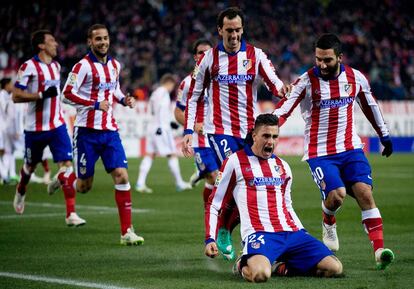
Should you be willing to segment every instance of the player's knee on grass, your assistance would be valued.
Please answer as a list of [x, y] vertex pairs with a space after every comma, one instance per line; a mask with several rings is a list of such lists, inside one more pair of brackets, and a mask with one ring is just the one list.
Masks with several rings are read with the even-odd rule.
[[325, 202], [325, 206], [330, 210], [334, 211], [338, 209], [342, 205], [346, 195], [346, 191], [345, 188], [339, 188], [329, 192], [328, 196]]
[[111, 173], [112, 176], [115, 184], [126, 184], [129, 182], [128, 178], [128, 174], [126, 169], [124, 168], [115, 168]]
[[254, 283], [265, 282], [271, 277], [271, 265], [269, 261], [266, 256], [260, 255], [254, 255], [247, 260], [247, 266], [243, 267], [243, 275], [246, 280]]
[[341, 275], [343, 271], [343, 267], [342, 264], [336, 256], [331, 255], [324, 258], [317, 264], [317, 270], [316, 272], [317, 276], [326, 277], [332, 277], [336, 276]]

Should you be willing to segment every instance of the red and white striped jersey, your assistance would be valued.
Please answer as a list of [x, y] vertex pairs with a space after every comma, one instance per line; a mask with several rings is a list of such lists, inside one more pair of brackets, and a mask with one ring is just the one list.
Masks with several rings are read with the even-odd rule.
[[[80, 127], [85, 127], [100, 130], [109, 130], [116, 131], [118, 127], [113, 115], [113, 101], [120, 102], [125, 96], [120, 89], [119, 78], [121, 67], [120, 63], [116, 60], [108, 56], [107, 63], [100, 63], [92, 52], [90, 52], [74, 66], [68, 77], [63, 91], [64, 97], [64, 101], [76, 107], [77, 111], [75, 126]], [[96, 102], [100, 102], [105, 100], [109, 102], [110, 107], [107, 112], [100, 110], [94, 108]]]
[[226, 52], [222, 43], [206, 52], [199, 60], [194, 69], [187, 102], [187, 109], [185, 115], [185, 133], [190, 133], [193, 129], [196, 116], [197, 106], [198, 99], [203, 95], [204, 88], [207, 91], [209, 107], [204, 127], [205, 132], [211, 134], [221, 134], [244, 138], [254, 125], [254, 121], [257, 111], [257, 90], [259, 83], [263, 80], [268, 89], [276, 96], [283, 85], [282, 81], [275, 75], [275, 70], [271, 62], [262, 50], [242, 41], [241, 48], [237, 53], [231, 54]]
[[[177, 107], [184, 111], [185, 111], [187, 103], [187, 98], [191, 83], [191, 75], [189, 75], [183, 79], [179, 86], [177, 94]], [[195, 123], [203, 123], [207, 115], [208, 104], [208, 100], [206, 94], [200, 96], [197, 102], [196, 111], [196, 116]], [[192, 146], [194, 148], [201, 148], [210, 147], [206, 134], [201, 135], [197, 133], [193, 133], [193, 137]]]
[[58, 91], [58, 95], [54, 97], [28, 102], [28, 106], [25, 124], [25, 130], [39, 132], [52, 130], [64, 124], [64, 120], [61, 107], [60, 92], [60, 71], [61, 67], [59, 63], [53, 60], [50, 64], [43, 63], [37, 55], [32, 58], [21, 65], [19, 69], [15, 86], [20, 89], [25, 90], [30, 93], [37, 93], [42, 92], [52, 86], [56, 87]]
[[319, 70], [315, 67], [310, 69], [295, 81], [289, 97], [279, 102], [274, 113], [286, 120], [298, 104], [300, 104], [302, 116], [305, 122], [305, 151], [304, 160], [312, 158], [335, 154], [354, 149], [362, 148], [363, 144], [360, 138], [357, 134], [354, 122], [354, 113], [355, 103], [357, 102], [377, 133], [380, 137], [390, 135], [377, 102], [373, 95], [368, 81], [364, 75], [359, 71], [348, 66], [341, 65], [341, 71], [339, 75], [336, 79], [324, 80], [320, 77]]
[[205, 212], [206, 240], [211, 239], [216, 239], [217, 231], [217, 221], [218, 215], [222, 207], [226, 203], [222, 201], [229, 197], [233, 196], [240, 214], [242, 240], [250, 234], [258, 231], [271, 232], [298, 231], [303, 227], [292, 206], [291, 194], [292, 174], [289, 166], [285, 161], [274, 155], [268, 159], [259, 158], [253, 154], [251, 148], [246, 146], [244, 149], [233, 154], [223, 162], [212, 194], [210, 198]]

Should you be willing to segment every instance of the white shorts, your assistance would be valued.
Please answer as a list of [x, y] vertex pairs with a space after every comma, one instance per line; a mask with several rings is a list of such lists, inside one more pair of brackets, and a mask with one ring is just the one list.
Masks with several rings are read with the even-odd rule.
[[170, 129], [166, 130], [163, 130], [161, 135], [157, 135], [154, 133], [152, 134], [147, 137], [147, 153], [151, 154], [155, 153], [161, 156], [165, 156], [173, 154], [176, 154], [176, 147], [175, 143], [174, 138]]
[[5, 148], [5, 134], [2, 132], [0, 132], [0, 150], [4, 150]]

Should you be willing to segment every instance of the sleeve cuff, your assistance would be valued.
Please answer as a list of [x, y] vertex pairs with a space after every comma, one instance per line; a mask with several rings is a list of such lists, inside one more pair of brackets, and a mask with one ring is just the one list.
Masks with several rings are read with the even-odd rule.
[[16, 82], [14, 86], [17, 88], [24, 90], [27, 89], [27, 86], [22, 85], [17, 82]]
[[194, 131], [190, 129], [185, 129], [183, 135], [193, 134]]
[[124, 106], [127, 106], [125, 102], [125, 97], [124, 97], [118, 102]]
[[181, 111], [185, 111], [186, 106], [181, 104], [181, 103], [177, 101], [176, 103], [176, 107], [180, 109]]
[[95, 110], [99, 110], [99, 108], [100, 102], [95, 102], [94, 107]]
[[382, 142], [391, 140], [390, 139], [390, 136], [388, 135], [380, 137], [380, 141]]
[[209, 245], [207, 244], [211, 243], [216, 241], [212, 238], [207, 238], [209, 239], [205, 240], [205, 245]]

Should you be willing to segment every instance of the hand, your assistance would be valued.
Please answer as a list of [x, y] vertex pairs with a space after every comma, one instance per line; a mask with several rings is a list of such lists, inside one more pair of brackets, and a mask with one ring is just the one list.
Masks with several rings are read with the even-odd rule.
[[193, 155], [192, 142], [192, 134], [188, 134], [184, 136], [183, 140], [183, 144], [182, 151], [185, 157], [191, 157]]
[[106, 100], [99, 102], [99, 110], [101, 110], [107, 112], [109, 110], [110, 106], [108, 101]]
[[155, 134], [157, 135], [161, 135], [162, 134], [162, 130], [163, 129], [159, 128], [157, 129]]
[[292, 89], [292, 85], [288, 84], [289, 85], [283, 85], [282, 89], [279, 92], [278, 96], [282, 97], [280, 98], [287, 97], [288, 97]]
[[135, 104], [136, 104], [136, 102], [135, 98], [128, 93], [125, 98], [124, 101], [125, 99], [125, 105], [126, 105], [131, 108], [134, 108]]
[[39, 94], [40, 95], [40, 99], [44, 99], [54, 97], [56, 97], [58, 94], [57, 88], [54, 86], [52, 86], [50, 87], [44, 91]]
[[175, 122], [171, 121], [173, 122], [170, 122], [170, 127], [173, 129], [178, 129], [179, 127], [179, 125]]
[[380, 141], [384, 148], [382, 152], [382, 156], [384, 156], [389, 157], [393, 152], [393, 145], [390, 137], [388, 136], [383, 136], [385, 137], [380, 137]]
[[205, 255], [211, 258], [213, 258], [217, 256], [218, 254], [218, 250], [217, 246], [215, 242], [210, 242], [212, 243], [208, 243], [205, 247]]
[[194, 131], [198, 134], [202, 135], [203, 133], [203, 123], [196, 123], [194, 127]]

